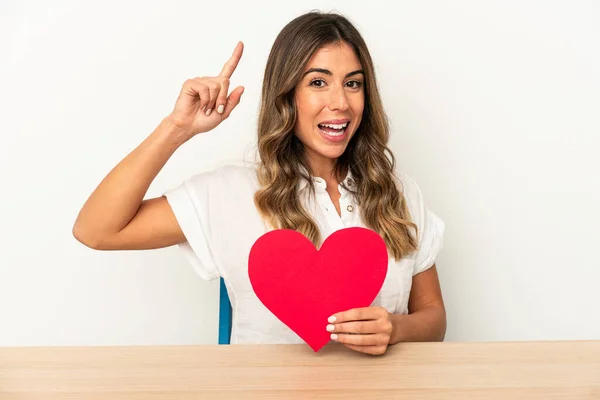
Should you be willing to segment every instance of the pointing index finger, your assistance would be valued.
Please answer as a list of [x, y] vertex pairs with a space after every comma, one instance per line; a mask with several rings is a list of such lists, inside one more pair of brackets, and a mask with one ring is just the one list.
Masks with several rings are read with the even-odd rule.
[[230, 78], [235, 70], [243, 53], [244, 44], [240, 41], [237, 45], [233, 52], [231, 57], [224, 65], [222, 70], [219, 75], [220, 77]]

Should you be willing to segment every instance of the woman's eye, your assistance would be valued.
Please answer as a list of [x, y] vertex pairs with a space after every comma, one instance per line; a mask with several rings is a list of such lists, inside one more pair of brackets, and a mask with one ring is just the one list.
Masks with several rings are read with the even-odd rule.
[[[349, 86], [349, 87], [353, 89], [357, 89], [361, 87], [362, 86], [362, 82], [358, 81], [350, 81], [345, 84]], [[324, 87], [325, 83], [322, 79], [316, 79], [310, 82], [310, 86], [319, 87]]]

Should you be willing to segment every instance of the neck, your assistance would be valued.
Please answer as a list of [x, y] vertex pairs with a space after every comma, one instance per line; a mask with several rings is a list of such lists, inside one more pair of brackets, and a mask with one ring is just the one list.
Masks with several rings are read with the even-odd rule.
[[342, 176], [338, 176], [335, 173], [335, 168], [337, 159], [333, 159], [322, 157], [317, 158], [309, 154], [308, 157], [309, 165], [311, 169], [310, 174], [315, 177], [320, 177], [324, 179], [327, 184], [327, 188], [335, 188], [336, 191], [339, 183], [346, 175], [347, 171], [341, 171]]
[[329, 181], [336, 178], [334, 172], [336, 161], [336, 159], [332, 159], [324, 157], [315, 156], [308, 153], [308, 159], [311, 174], [316, 177], [320, 177], [327, 181]]

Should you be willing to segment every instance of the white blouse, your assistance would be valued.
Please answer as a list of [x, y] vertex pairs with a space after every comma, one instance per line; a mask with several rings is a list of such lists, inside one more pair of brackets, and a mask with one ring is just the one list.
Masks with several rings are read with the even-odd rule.
[[[179, 245], [198, 274], [208, 280], [223, 277], [233, 307], [231, 344], [260, 344], [303, 343], [301, 339], [267, 309], [255, 295], [247, 273], [249, 252], [255, 241], [269, 230], [260, 216], [254, 204], [253, 197], [259, 187], [255, 165], [227, 165], [194, 176], [164, 194], [170, 205], [187, 240]], [[431, 267], [442, 247], [445, 226], [442, 220], [426, 207], [420, 190], [415, 181], [404, 173], [398, 173], [411, 217], [419, 229], [419, 250], [397, 261], [390, 256], [387, 275], [381, 290], [372, 305], [385, 307], [390, 313], [407, 314], [409, 297], [413, 276]], [[300, 188], [301, 200], [319, 226], [323, 240], [336, 231], [348, 227], [365, 227], [360, 218], [360, 211], [351, 194], [339, 184], [341, 217], [337, 212], [326, 189], [326, 183], [322, 178], [314, 177], [316, 199], [308, 195], [307, 181]], [[353, 183], [352, 177], [348, 175], [345, 182], [350, 188]]]

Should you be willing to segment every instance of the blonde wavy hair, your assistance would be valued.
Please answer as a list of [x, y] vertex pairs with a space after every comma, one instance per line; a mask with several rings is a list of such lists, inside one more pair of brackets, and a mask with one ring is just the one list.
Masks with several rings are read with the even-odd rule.
[[[258, 153], [260, 160], [257, 171], [260, 188], [255, 194], [254, 201], [258, 210], [267, 223], [274, 229], [292, 229], [305, 235], [318, 249], [323, 240], [316, 223], [301, 203], [298, 184], [305, 179], [313, 196], [316, 190], [309, 174], [310, 168], [302, 143], [293, 132], [297, 116], [295, 101], [295, 88], [302, 78], [303, 72], [313, 54], [323, 46], [345, 42], [355, 51], [364, 71], [365, 83], [364, 87], [365, 99], [362, 121], [343, 154], [336, 160], [334, 172], [345, 189], [353, 194], [360, 209], [363, 223], [382, 237], [391, 255], [398, 260], [417, 248], [417, 227], [411, 220], [405, 199], [395, 178], [395, 157], [387, 145], [389, 138], [389, 126], [377, 86], [373, 63], [365, 42], [358, 31], [347, 18], [339, 14], [314, 11], [295, 18], [282, 29], [272, 46], [265, 69], [258, 123]], [[342, 180], [349, 169], [355, 182], [350, 189]]]

